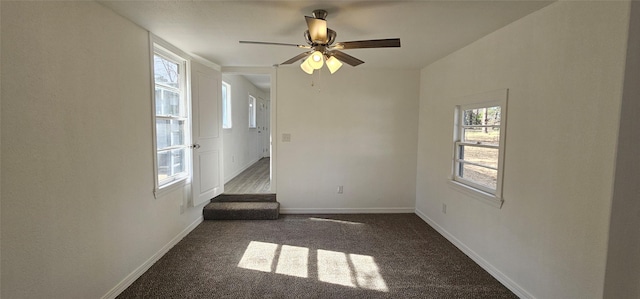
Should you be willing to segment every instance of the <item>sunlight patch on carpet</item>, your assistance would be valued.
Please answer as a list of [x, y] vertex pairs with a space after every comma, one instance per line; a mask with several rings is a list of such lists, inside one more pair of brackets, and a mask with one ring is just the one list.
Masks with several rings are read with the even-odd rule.
[[310, 216], [309, 220], [316, 221], [331, 222], [335, 223], [346, 224], [361, 225], [364, 223], [356, 222], [341, 220], [325, 218], [311, 217]]
[[[385, 281], [380, 273], [379, 268], [373, 256], [354, 254], [328, 250], [319, 249], [315, 252], [317, 259], [317, 279], [321, 282], [356, 288], [385, 292], [389, 291]], [[310, 262], [309, 258], [310, 248], [255, 241], [251, 241], [238, 264], [239, 268], [303, 278], [309, 278], [308, 270]]]
[[309, 248], [295, 246], [283, 245], [281, 249], [275, 273], [304, 278], [308, 278], [308, 272], [307, 268], [308, 260]]
[[379, 272], [378, 266], [372, 256], [353, 254], [349, 254], [349, 257], [355, 269], [356, 276], [356, 280], [359, 287], [366, 289], [387, 292], [389, 291], [387, 285], [382, 277]]
[[265, 272], [271, 272], [271, 269], [275, 255], [277, 249], [279, 244], [251, 241], [247, 248], [238, 265], [238, 267], [246, 269], [255, 270]]
[[318, 250], [317, 253], [318, 261], [317, 259], [318, 275], [319, 281], [335, 284], [351, 287], [356, 287], [354, 283], [350, 267], [347, 259], [347, 255], [344, 253], [334, 251], [322, 250]]

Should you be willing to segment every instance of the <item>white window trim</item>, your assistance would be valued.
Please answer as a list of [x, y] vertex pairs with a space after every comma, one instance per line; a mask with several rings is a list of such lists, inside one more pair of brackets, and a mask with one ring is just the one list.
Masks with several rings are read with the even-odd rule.
[[[249, 110], [248, 121], [248, 128], [251, 129], [256, 129], [257, 127], [257, 102], [258, 102], [256, 97], [250, 94], [249, 95], [248, 99], [249, 101], [248, 106]], [[253, 98], [253, 107], [249, 106], [249, 105], [252, 101]], [[253, 119], [253, 125], [252, 122], [252, 117]]]
[[[501, 208], [504, 201], [503, 195], [504, 159], [506, 133], [507, 113], [508, 89], [493, 91], [465, 97], [458, 99], [463, 104], [456, 106], [455, 110], [454, 125], [454, 140], [452, 160], [452, 170], [450, 179], [448, 181], [453, 188], [494, 207]], [[460, 123], [463, 117], [462, 114], [464, 110], [473, 109], [500, 106], [501, 115], [500, 124], [500, 138], [498, 146], [487, 146], [499, 149], [498, 160], [496, 187], [495, 191], [465, 179], [458, 176], [456, 169], [458, 164], [456, 160], [458, 156], [459, 145], [464, 143], [460, 142], [463, 133]], [[485, 146], [483, 145], [473, 145], [476, 146]]]
[[222, 100], [227, 102], [226, 103], [226, 107], [228, 111], [223, 110], [223, 119], [224, 121], [225, 114], [228, 120], [230, 126], [226, 127], [223, 120], [223, 124], [223, 129], [232, 129], [233, 127], [232, 106], [231, 89], [231, 85], [228, 83], [224, 81], [222, 81], [222, 86], [225, 86], [227, 89], [227, 98]]
[[163, 56], [182, 62], [184, 70], [183, 84], [184, 88], [185, 106], [187, 116], [187, 120], [185, 126], [185, 144], [191, 144], [191, 96], [190, 75], [191, 71], [190, 66], [190, 59], [189, 55], [158, 37], [150, 33], [149, 35], [150, 63], [150, 75], [152, 114], [153, 166], [154, 187], [153, 192], [155, 198], [157, 199], [183, 187], [190, 183], [192, 166], [192, 153], [188, 150], [185, 151], [185, 166], [187, 175], [184, 176], [162, 185], [159, 184], [158, 177], [157, 145], [155, 103], [155, 85], [154, 56], [157, 52]]

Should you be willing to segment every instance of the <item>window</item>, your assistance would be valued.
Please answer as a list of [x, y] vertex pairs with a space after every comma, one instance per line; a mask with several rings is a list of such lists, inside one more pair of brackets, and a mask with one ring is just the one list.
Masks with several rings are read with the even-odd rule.
[[249, 106], [248, 104], [249, 112], [249, 128], [256, 128], [256, 99], [254, 96], [250, 95], [249, 96]]
[[232, 128], [231, 107], [231, 88], [229, 84], [225, 82], [222, 82], [222, 115], [223, 127], [224, 129], [228, 129]]
[[494, 101], [476, 104], [456, 106], [456, 123], [453, 180], [477, 191], [489, 199], [497, 202], [501, 205], [501, 195], [505, 125], [506, 113], [506, 90], [486, 95], [484, 99]]
[[153, 64], [154, 84], [154, 91], [155, 145], [156, 192], [160, 189], [187, 178], [189, 174], [188, 164], [190, 152], [189, 147], [189, 123], [190, 125], [186, 84], [186, 70], [187, 64], [186, 60], [163, 48], [154, 44]]

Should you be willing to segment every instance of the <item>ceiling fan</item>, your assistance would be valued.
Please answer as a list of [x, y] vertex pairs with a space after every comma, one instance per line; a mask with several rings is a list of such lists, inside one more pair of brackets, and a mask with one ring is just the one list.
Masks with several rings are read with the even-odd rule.
[[304, 33], [307, 45], [283, 43], [252, 41], [240, 41], [240, 43], [249, 44], [275, 45], [284, 46], [293, 46], [308, 50], [280, 64], [290, 64], [304, 59], [300, 67], [308, 74], [312, 74], [314, 69], [320, 69], [325, 62], [328, 68], [332, 74], [340, 68], [343, 62], [355, 67], [365, 62], [341, 51], [342, 50], [368, 48], [400, 47], [400, 38], [353, 41], [341, 42], [335, 42], [337, 34], [334, 30], [328, 28], [326, 18], [328, 14], [326, 10], [313, 10], [313, 17], [305, 16], [308, 29]]

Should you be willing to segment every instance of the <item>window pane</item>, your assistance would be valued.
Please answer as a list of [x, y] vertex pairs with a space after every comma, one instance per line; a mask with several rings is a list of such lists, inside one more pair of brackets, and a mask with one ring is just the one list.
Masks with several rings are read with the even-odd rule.
[[470, 146], [460, 145], [459, 150], [460, 155], [459, 158], [470, 162], [476, 163], [487, 166], [497, 168], [498, 164], [498, 158], [499, 150], [496, 148], [490, 148]]
[[185, 148], [180, 149], [168, 150], [158, 152], [157, 156], [158, 162], [158, 181], [161, 182], [168, 179], [172, 177], [181, 176], [186, 174], [186, 169]]
[[222, 114], [223, 128], [230, 128], [232, 127], [231, 122], [231, 104], [230, 99], [229, 88], [227, 84], [223, 82], [222, 89]]
[[492, 107], [480, 108], [464, 110], [463, 113], [463, 125], [499, 125], [501, 116], [500, 106], [496, 106]]
[[184, 145], [184, 140], [185, 120], [156, 119], [157, 148], [159, 150], [173, 146]]
[[154, 54], [154, 76], [156, 84], [161, 83], [176, 88], [180, 88], [179, 83], [179, 74], [178, 76], [179, 69], [179, 65], [176, 63], [163, 58], [163, 57]]
[[170, 151], [162, 151], [164, 152], [160, 152], [157, 154], [158, 170], [158, 181], [161, 182], [166, 179], [170, 176], [170, 167], [169, 169], [170, 161]]
[[181, 108], [180, 97], [180, 93], [176, 92], [163, 88], [160, 86], [156, 86], [155, 91], [155, 95], [156, 115], [167, 116], [171, 115], [174, 116], [184, 116]]
[[255, 97], [251, 96], [250, 95], [249, 102], [249, 128], [256, 128], [256, 101]]
[[463, 128], [463, 142], [469, 142], [473, 143], [482, 144], [499, 145], [500, 135], [500, 127], [470, 127], [468, 128]]
[[172, 175], [179, 175], [185, 172], [185, 151], [186, 150], [182, 149], [171, 150], [171, 165]]
[[497, 171], [495, 170], [468, 164], [460, 163], [459, 176], [475, 183], [489, 188], [494, 190], [496, 189], [497, 175]]

